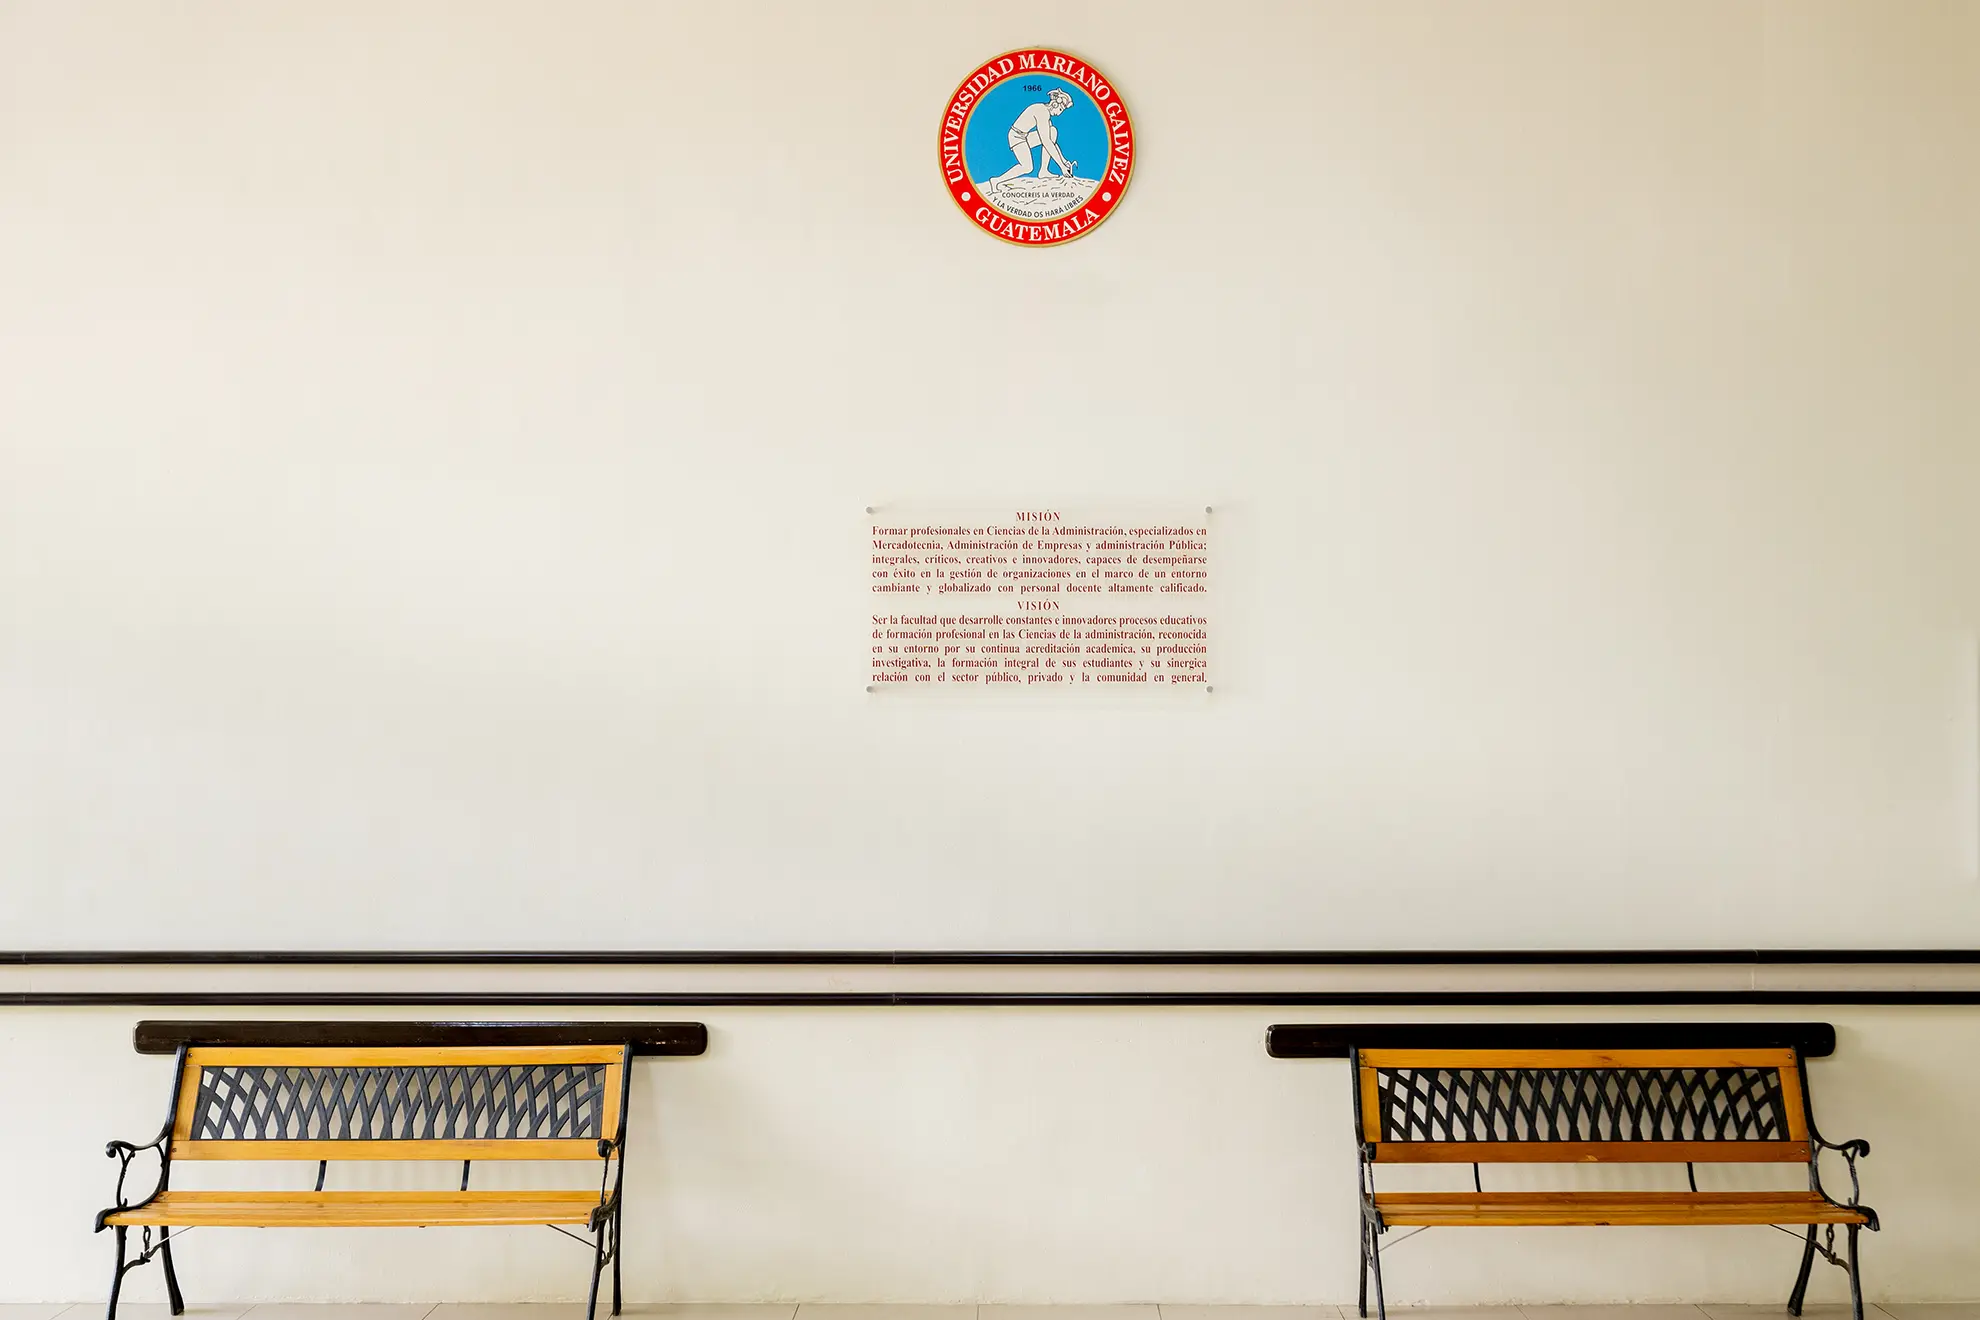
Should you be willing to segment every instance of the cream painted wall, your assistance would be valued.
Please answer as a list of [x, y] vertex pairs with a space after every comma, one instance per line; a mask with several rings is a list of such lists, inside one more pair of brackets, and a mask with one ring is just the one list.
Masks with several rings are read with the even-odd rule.
[[[1326, 1020], [1327, 1014], [1262, 1010], [762, 1010], [700, 1012], [712, 1031], [706, 1057], [643, 1064], [635, 1081], [628, 1210], [628, 1286], [634, 1299], [1345, 1302], [1353, 1299], [1354, 1177], [1346, 1064], [1268, 1060], [1261, 1042], [1271, 1020]], [[1864, 1190], [1886, 1227], [1865, 1239], [1865, 1283], [1874, 1300], [1980, 1299], [1980, 1262], [1973, 1249], [1980, 1150], [1967, 1136], [1980, 1070], [1980, 1019], [1972, 1010], [1809, 1010], [1838, 1025], [1838, 1055], [1810, 1065], [1818, 1122], [1830, 1136], [1871, 1140]], [[164, 1115], [172, 1061], [131, 1053], [132, 1009], [7, 1010], [0, 1021], [9, 1084], [0, 1088], [0, 1131], [34, 1136], [10, 1142], [0, 1212], [0, 1300], [101, 1300], [110, 1244], [87, 1229], [114, 1181], [105, 1139], [149, 1139]], [[1388, 1263], [1392, 1297], [1410, 1301], [1716, 1300], [1783, 1303], [1800, 1253], [1770, 1229], [1442, 1231], [1397, 1246]], [[516, 1299], [577, 1297], [589, 1264], [577, 1246], [542, 1230], [198, 1231], [184, 1242], [179, 1269], [191, 1299]], [[1841, 1272], [1823, 1267], [1813, 1299], [1843, 1299]], [[356, 1186], [381, 1172], [332, 1164], [331, 1185]], [[307, 1185], [313, 1167], [280, 1166], [285, 1186]], [[156, 1299], [158, 1281], [146, 1270], [131, 1297]], [[423, 1185], [445, 1185], [457, 1170], [436, 1165]], [[1570, 1170], [1581, 1187], [1616, 1171]], [[1705, 1186], [1733, 1175], [1706, 1169]]]
[[[1038, 12], [1005, 3], [121, 3], [0, 0], [0, 946], [1739, 946], [1980, 941], [1978, 388], [1980, 7], [1923, 2], [1062, 3]], [[862, 509], [879, 501], [1204, 501], [1220, 508], [1224, 668], [1204, 706], [904, 704], [861, 691]], [[985, 53], [1036, 40], [1089, 53], [1129, 97], [1144, 142], [1134, 192], [1104, 231], [1058, 252], [1017, 252], [973, 232], [942, 193], [932, 143], [944, 96]]]

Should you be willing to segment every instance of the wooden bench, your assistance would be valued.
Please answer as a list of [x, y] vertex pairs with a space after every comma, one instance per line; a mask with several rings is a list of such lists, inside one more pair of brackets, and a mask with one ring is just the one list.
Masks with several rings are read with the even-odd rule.
[[[1600, 1225], [1765, 1225], [1806, 1227], [1801, 1266], [1787, 1308], [1798, 1316], [1816, 1254], [1848, 1270], [1856, 1320], [1863, 1316], [1857, 1253], [1859, 1229], [1879, 1227], [1875, 1212], [1860, 1204], [1855, 1159], [1870, 1152], [1866, 1141], [1828, 1142], [1815, 1130], [1802, 1055], [1797, 1048], [1513, 1049], [1441, 1049], [1414, 1047], [1352, 1049], [1362, 1229], [1360, 1313], [1366, 1317], [1368, 1282], [1373, 1277], [1378, 1314], [1384, 1316], [1380, 1237], [1393, 1228]], [[1482, 1164], [1603, 1163], [1684, 1164], [1690, 1190], [1541, 1192], [1484, 1190]], [[1806, 1191], [1698, 1191], [1695, 1164], [1704, 1163], [1788, 1163], [1806, 1166]], [[1472, 1164], [1473, 1189], [1453, 1192], [1383, 1191], [1375, 1186], [1378, 1165]], [[1848, 1164], [1852, 1196], [1838, 1203], [1822, 1187], [1818, 1157], [1823, 1150], [1839, 1152]], [[1847, 1261], [1834, 1248], [1838, 1224], [1847, 1232]]]
[[[595, 1315], [601, 1276], [612, 1265], [612, 1313], [620, 1313], [622, 1200], [627, 1101], [633, 1045], [502, 1045], [498, 1046], [178, 1046], [171, 1114], [157, 1138], [141, 1146], [113, 1140], [105, 1153], [120, 1161], [115, 1205], [97, 1215], [97, 1231], [114, 1230], [116, 1258], [107, 1314], [114, 1320], [124, 1275], [159, 1257], [173, 1315], [185, 1310], [172, 1259], [172, 1231], [224, 1227], [406, 1227], [544, 1225], [573, 1237], [592, 1249], [589, 1316]], [[305, 1190], [180, 1190], [170, 1186], [174, 1166], [189, 1161], [316, 1161], [315, 1187]], [[460, 1161], [459, 1186], [422, 1191], [324, 1190], [328, 1164], [332, 1161]], [[472, 1164], [488, 1160], [575, 1161], [596, 1168], [596, 1185], [554, 1190], [470, 1190]], [[139, 1200], [127, 1200], [126, 1182], [135, 1156], [155, 1150], [160, 1164], [156, 1185]], [[133, 1229], [142, 1235], [135, 1258], [128, 1248]]]

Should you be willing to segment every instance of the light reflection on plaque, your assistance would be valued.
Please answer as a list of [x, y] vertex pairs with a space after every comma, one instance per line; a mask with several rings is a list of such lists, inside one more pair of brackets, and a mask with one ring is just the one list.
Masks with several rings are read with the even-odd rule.
[[1208, 692], [1213, 648], [1210, 511], [1199, 507], [1126, 513], [1050, 507], [992, 510], [870, 510], [869, 691], [939, 693], [1028, 690], [1095, 694]]

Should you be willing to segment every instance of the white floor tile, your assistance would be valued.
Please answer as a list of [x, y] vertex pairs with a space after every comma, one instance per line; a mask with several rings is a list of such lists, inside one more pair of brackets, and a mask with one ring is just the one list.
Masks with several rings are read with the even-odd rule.
[[0, 1303], [0, 1320], [50, 1320], [75, 1306], [73, 1303]]
[[[1392, 1320], [1399, 1316], [1404, 1320], [1524, 1320], [1522, 1308], [1513, 1306], [1414, 1306], [1393, 1304], [1387, 1307]], [[1372, 1318], [1375, 1313], [1371, 1287], [1370, 1313]], [[1347, 1314], [1353, 1308], [1343, 1308], [1343, 1315]]]
[[1679, 1304], [1616, 1304], [1612, 1305], [1564, 1305], [1524, 1306], [1520, 1308], [1527, 1320], [1705, 1320], [1698, 1306]]
[[1897, 1320], [1980, 1320], [1980, 1303], [1915, 1304], [1887, 1303], [1881, 1305], [1880, 1309]]
[[[563, 1303], [442, 1303], [435, 1306], [425, 1320], [582, 1320], [587, 1307], [581, 1302]], [[600, 1315], [609, 1318], [609, 1292], [601, 1299]], [[627, 1306], [626, 1310], [629, 1314], [633, 1308]], [[609, 1289], [609, 1280], [603, 1287]]]
[[1160, 1304], [1161, 1320], [1340, 1320], [1349, 1313], [1336, 1306], [1224, 1305], [1190, 1305]]
[[[640, 1320], [793, 1320], [798, 1309], [796, 1304], [779, 1303], [769, 1304], [715, 1303], [637, 1304], [627, 1303], [623, 1309], [623, 1317], [636, 1317]], [[601, 1305], [601, 1320], [605, 1320], [605, 1308]]]
[[[197, 1303], [189, 1300], [182, 1320], [240, 1320], [253, 1304]], [[119, 1301], [118, 1320], [172, 1320], [169, 1305], [163, 1302], [139, 1303]], [[101, 1320], [105, 1308], [102, 1302], [82, 1303], [66, 1314], [66, 1320]]]
[[795, 1320], [976, 1320], [977, 1307], [973, 1304], [807, 1304], [799, 1306]]
[[1160, 1308], [1154, 1304], [1123, 1304], [1119, 1305], [984, 1305], [978, 1307], [978, 1320], [1161, 1320]]
[[261, 1303], [248, 1308], [244, 1315], [255, 1320], [423, 1320], [436, 1306], [432, 1303], [392, 1304], [383, 1303]]
[[[1710, 1320], [1779, 1320], [1786, 1316], [1785, 1301], [1777, 1304], [1733, 1305], [1703, 1303], [1700, 1308]], [[1811, 1304], [1804, 1307], [1802, 1320], [1852, 1320], [1853, 1312], [1848, 1304]], [[1887, 1313], [1875, 1305], [1865, 1304], [1865, 1320], [1886, 1320]]]

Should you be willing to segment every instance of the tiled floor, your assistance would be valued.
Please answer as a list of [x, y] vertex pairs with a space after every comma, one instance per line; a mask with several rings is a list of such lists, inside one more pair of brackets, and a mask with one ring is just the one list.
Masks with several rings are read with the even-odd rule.
[[[1079, 1306], [955, 1305], [679, 1304], [625, 1306], [625, 1316], [637, 1320], [1358, 1320], [1353, 1309], [1330, 1306], [1230, 1306], [1134, 1304]], [[579, 1320], [584, 1312], [580, 1304], [282, 1304], [189, 1306], [185, 1320]], [[1392, 1311], [1411, 1320], [1775, 1320], [1785, 1314], [1783, 1307], [1765, 1305], [1623, 1306], [1397, 1307]], [[1980, 1320], [1980, 1304], [1895, 1304], [1866, 1308], [1866, 1320]], [[0, 1304], [0, 1320], [84, 1320], [101, 1314], [101, 1302], [74, 1304]], [[163, 1304], [129, 1304], [119, 1307], [119, 1320], [170, 1320]], [[1845, 1306], [1809, 1306], [1803, 1320], [1850, 1320]]]

